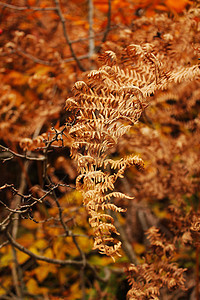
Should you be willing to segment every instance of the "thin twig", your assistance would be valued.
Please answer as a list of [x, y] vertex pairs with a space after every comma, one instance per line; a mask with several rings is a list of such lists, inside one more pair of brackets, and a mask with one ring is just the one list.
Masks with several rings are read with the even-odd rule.
[[86, 261], [86, 263], [82, 260], [78, 261], [74, 260], [63, 260], [50, 258], [40, 255], [34, 253], [28, 249], [21, 245], [13, 239], [9, 232], [7, 230], [6, 235], [10, 243], [16, 248], [20, 251], [24, 253], [37, 260], [47, 262], [52, 264], [65, 265], [84, 266], [92, 270], [93, 274], [94, 272], [94, 277], [98, 280], [103, 282], [107, 282], [107, 277], [105, 281], [105, 279], [100, 277], [97, 272], [95, 268], [90, 264]]
[[9, 242], [8, 240], [4, 242], [0, 245], [0, 249], [7, 245]]
[[31, 257], [37, 260], [46, 262], [54, 264], [65, 265], [83, 265], [83, 261], [67, 260], [54, 259], [50, 258], [40, 255], [34, 253], [28, 249], [16, 242], [12, 237], [8, 231], [6, 233], [8, 239], [13, 246], [22, 252], [25, 253]]
[[[81, 249], [76, 239], [76, 238], [69, 229], [65, 222], [64, 222], [63, 218], [63, 214], [62, 209], [59, 202], [54, 190], [53, 189], [53, 193], [54, 199], [58, 208], [59, 212], [59, 219], [62, 226], [65, 231], [66, 235], [69, 236], [69, 235], [71, 236], [74, 243], [79, 252], [81, 257], [82, 257], [82, 261], [84, 262], [84, 267], [86, 263], [85, 253], [84, 255], [84, 253]], [[50, 185], [51, 183], [48, 177], [46, 178], [48, 181]]]
[[27, 10], [38, 11], [57, 11], [57, 8], [55, 7], [38, 7], [26, 6], [22, 6], [22, 7], [10, 4], [7, 4], [0, 1], [0, 6], [3, 6], [3, 8], [7, 8], [16, 10], [21, 11]]
[[11, 218], [13, 214], [11, 211], [10, 213], [0, 224], [0, 231], [2, 231], [6, 230], [11, 221]]
[[20, 48], [19, 47], [15, 49], [15, 52], [21, 55], [22, 56], [26, 57], [26, 58], [30, 59], [36, 63], [44, 65], [51, 66], [55, 65], [56, 64], [48, 61], [42, 60], [24, 51]]
[[[75, 61], [74, 57], [63, 59], [58, 62], [52, 62], [43, 60], [36, 57], [31, 54], [28, 53], [18, 48], [16, 49], [11, 49], [13, 50], [9, 52], [9, 54], [15, 54], [16, 53], [29, 59], [36, 63], [43, 65], [54, 66], [59, 65], [63, 63], [67, 63]], [[77, 59], [80, 60], [88, 59], [89, 58], [89, 54], [87, 54], [85, 55], [77, 56]], [[8, 53], [7, 52], [2, 52], [1, 54], [0, 52], [0, 57], [3, 57], [8, 55]], [[76, 39], [75, 44], [77, 41]], [[87, 40], [89, 39], [88, 37]]]
[[72, 56], [76, 62], [78, 66], [81, 71], [85, 71], [85, 69], [75, 54], [74, 50], [73, 49], [71, 41], [70, 41], [68, 36], [65, 22], [65, 18], [64, 17], [61, 9], [59, 0], [54, 0], [54, 1], [56, 5], [57, 13], [59, 17], [62, 24], [63, 32], [64, 36], [66, 41], [69, 46]]
[[[0, 148], [4, 149], [2, 150], [8, 152], [13, 155], [13, 156], [12, 156], [6, 159], [9, 160], [7, 159], [12, 159], [13, 157], [14, 156], [20, 158], [33, 161], [44, 161], [45, 159], [45, 157], [43, 156], [37, 157], [33, 157], [29, 156], [26, 154], [24, 155], [17, 153], [10, 149], [1, 145], [0, 144]], [[6, 160], [5, 158], [4, 160]]]

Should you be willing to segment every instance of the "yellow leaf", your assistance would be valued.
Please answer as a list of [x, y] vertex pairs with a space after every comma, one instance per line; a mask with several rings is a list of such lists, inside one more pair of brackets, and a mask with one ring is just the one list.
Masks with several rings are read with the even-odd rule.
[[42, 75], [49, 74], [47, 73], [53, 71], [52, 67], [41, 65], [43, 66], [39, 65], [36, 64], [33, 68], [29, 69], [27, 73], [31, 74], [35, 74]]
[[146, 250], [144, 245], [139, 243], [134, 243], [133, 247], [136, 254], [140, 255], [141, 254], [145, 252], [145, 250]]
[[64, 241], [62, 237], [61, 237], [57, 239], [56, 239], [53, 245], [53, 251], [57, 259], [65, 259], [65, 253], [63, 248], [64, 244]]
[[27, 282], [26, 286], [28, 290], [29, 293], [33, 294], [37, 294], [38, 292], [38, 286], [37, 282], [33, 279], [32, 278]]
[[65, 246], [63, 250], [66, 251], [64, 252], [70, 255], [70, 256], [75, 257], [79, 255], [79, 252], [77, 248], [74, 244], [71, 237], [68, 237], [66, 240], [66, 242], [64, 246]]
[[29, 250], [32, 252], [37, 255], [41, 255], [40, 254], [37, 248], [33, 246], [32, 247], [31, 246]]
[[70, 288], [70, 291], [73, 298], [69, 297], [71, 298], [68, 298], [68, 300], [71, 299], [75, 300], [76, 299], [81, 299], [82, 297], [82, 292], [78, 282], [77, 282], [73, 284], [72, 284]]
[[9, 289], [12, 284], [12, 280], [11, 277], [7, 276], [3, 276], [2, 278], [1, 276], [0, 285], [1, 283], [3, 287], [0, 287], [0, 295], [2, 295], [6, 293], [6, 290], [10, 290]]
[[12, 262], [12, 258], [13, 259], [11, 251], [7, 253], [1, 257], [0, 264], [1, 268], [9, 265], [10, 262]]
[[41, 282], [48, 276], [49, 272], [49, 267], [48, 269], [47, 265], [42, 265], [38, 267], [34, 270], [34, 272], [39, 282]]
[[19, 264], [22, 264], [30, 258], [30, 256], [21, 251], [17, 250], [17, 259]]
[[48, 246], [48, 242], [44, 239], [39, 239], [34, 243], [34, 247], [35, 247], [40, 250], [41, 250], [47, 247]]
[[157, 206], [156, 205], [153, 209], [154, 212], [157, 217], [161, 218], [165, 218], [167, 216], [167, 212], [163, 210], [164, 211], [160, 210], [161, 209]]
[[5, 290], [2, 288], [0, 288], [0, 295], [1, 295], [5, 294]]
[[79, 245], [83, 252], [84, 251], [85, 253], [89, 253], [92, 250], [93, 246], [93, 242], [90, 238], [90, 241], [89, 238], [85, 237], [77, 237], [77, 241]]
[[63, 285], [66, 283], [66, 270], [63, 268], [58, 270], [58, 276], [59, 282], [62, 286]]
[[50, 258], [54, 258], [53, 252], [52, 249], [49, 248], [45, 251], [44, 256]]
[[[72, 204], [70, 203], [77, 204], [81, 204], [83, 199], [82, 194], [78, 191], [74, 191], [70, 193], [66, 193], [61, 199], [61, 202], [63, 203]], [[67, 208], [62, 212], [66, 213], [64, 212], [68, 213], [69, 211], [69, 209]]]
[[90, 258], [90, 262], [92, 265], [99, 266], [106, 266], [112, 264], [113, 262], [112, 258], [104, 256], [100, 256], [94, 255]]
[[48, 292], [48, 288], [43, 287], [39, 287], [36, 281], [36, 279], [35, 281], [32, 277], [26, 284], [26, 286], [28, 290], [29, 293], [37, 295], [40, 294], [47, 294]]

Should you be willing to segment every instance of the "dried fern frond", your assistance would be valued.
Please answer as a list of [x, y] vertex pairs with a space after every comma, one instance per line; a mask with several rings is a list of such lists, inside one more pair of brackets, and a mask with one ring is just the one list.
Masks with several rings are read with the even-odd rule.
[[[107, 223], [104, 212], [102, 216], [105, 222], [101, 223], [101, 218], [98, 212], [109, 208], [119, 212], [121, 210], [113, 204], [109, 204], [110, 198], [106, 195], [109, 191], [113, 191], [115, 182], [119, 178], [123, 178], [124, 173], [127, 168], [133, 165], [139, 168], [143, 168], [143, 161], [135, 155], [131, 155], [118, 161], [114, 161], [106, 157], [111, 147], [117, 144], [119, 140], [132, 126], [138, 122], [142, 112], [147, 106], [145, 102], [148, 95], [176, 83], [200, 78], [199, 77], [199, 65], [188, 67], [180, 67], [175, 65], [175, 69], [170, 69], [171, 65], [167, 65], [167, 59], [163, 53], [158, 52], [154, 44], [146, 43], [143, 45], [131, 44], [122, 51], [120, 57], [116, 57], [115, 53], [108, 50], [105, 54], [101, 55], [101, 59], [105, 64], [96, 71], [92, 71], [86, 76], [85, 81], [80, 81], [75, 84], [73, 90], [74, 95], [66, 101], [66, 109], [73, 114], [77, 114], [76, 121], [69, 130], [69, 135], [74, 139], [71, 148], [71, 155], [77, 162], [80, 174], [76, 182], [77, 188], [83, 192], [84, 202], [88, 211], [91, 216], [90, 221], [95, 230], [96, 239], [98, 237], [98, 246], [102, 253], [109, 253], [109, 248], [103, 241], [103, 227], [107, 234], [106, 239], [114, 231], [113, 225], [107, 226]], [[109, 175], [109, 168], [115, 170], [114, 174]], [[102, 247], [106, 247], [104, 252]], [[114, 198], [115, 194], [111, 192]], [[102, 240], [102, 245], [99, 241]]]
[[[100, 57], [108, 64], [103, 66], [97, 71], [91, 71], [87, 76], [85, 81], [80, 81], [75, 84], [73, 90], [74, 96], [66, 100], [66, 110], [72, 114], [77, 114], [76, 121], [69, 129], [69, 134], [73, 140], [71, 147], [71, 156], [76, 160], [80, 174], [77, 178], [76, 183], [77, 188], [83, 192], [83, 200], [90, 216], [89, 222], [94, 229], [95, 239], [95, 249], [99, 248], [100, 252], [114, 257], [114, 253], [118, 255], [121, 243], [114, 239], [108, 240], [112, 233], [117, 234], [113, 221], [109, 214], [105, 214], [105, 210], [112, 210], [118, 212], [126, 211], [110, 202], [114, 198], [132, 198], [121, 193], [113, 192], [115, 183], [118, 178], [122, 178], [126, 168], [134, 165], [140, 168], [144, 167], [142, 159], [135, 155], [131, 155], [122, 159], [117, 162], [106, 158], [110, 148], [118, 143], [119, 138], [125, 134], [133, 124], [137, 123], [146, 105], [143, 98], [143, 94], [141, 90], [138, 86], [131, 83], [123, 82], [120, 77], [119, 66], [116, 67], [117, 61], [116, 55], [112, 52], [108, 52]], [[117, 171], [110, 175], [108, 169], [114, 169]], [[109, 244], [105, 241], [109, 240]]]
[[137, 266], [131, 265], [128, 270], [128, 276], [131, 287], [126, 297], [131, 300], [150, 299], [159, 299], [160, 293], [160, 289], [165, 286], [170, 290], [177, 288], [185, 289], [185, 282], [184, 273], [187, 269], [179, 268], [176, 263], [171, 262], [173, 258], [175, 250], [174, 244], [170, 244], [161, 234], [157, 228], [153, 227], [148, 230], [148, 236], [150, 240], [152, 249], [153, 251], [148, 255], [146, 255], [145, 263]]

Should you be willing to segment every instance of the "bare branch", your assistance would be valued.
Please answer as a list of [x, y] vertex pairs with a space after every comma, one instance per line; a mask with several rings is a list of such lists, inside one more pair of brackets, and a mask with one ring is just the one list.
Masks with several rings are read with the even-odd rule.
[[93, 17], [94, 11], [93, 4], [93, 0], [88, 0], [88, 14], [89, 30], [89, 57], [90, 57], [94, 54], [95, 50], [94, 34], [93, 25]]
[[[0, 148], [4, 149], [2, 150], [5, 151], [13, 155], [13, 156], [9, 157], [4, 159], [4, 161], [10, 159], [11, 159], [15, 156], [16, 157], [28, 160], [35, 161], [44, 161], [45, 159], [45, 157], [40, 155], [39, 157], [34, 157], [28, 156], [26, 153], [25, 155], [19, 154], [15, 152], [8, 148], [1, 145], [0, 144]], [[0, 157], [1, 159], [1, 154]]]
[[0, 224], [0, 232], [5, 231], [3, 230], [7, 230], [6, 229], [10, 223], [11, 219], [11, 218], [13, 214], [11, 211], [10, 213]]
[[48, 61], [42, 60], [36, 57], [31, 54], [28, 53], [24, 51], [20, 48], [19, 47], [15, 49], [15, 52], [29, 59], [30, 59], [36, 63], [45, 65], [50, 66], [56, 65], [54, 64], [56, 63], [52, 63]]
[[3, 242], [0, 246], [0, 249], [9, 244], [9, 243], [8, 239], [7, 241]]
[[50, 258], [40, 255], [34, 253], [28, 249], [21, 245], [13, 239], [13, 238], [7, 230], [6, 235], [10, 243], [16, 248], [20, 251], [24, 253], [37, 260], [47, 262], [52, 264], [65, 265], [84, 266], [92, 270], [96, 279], [103, 282], [107, 282], [108, 278], [101, 278], [98, 274], [95, 268], [90, 264], [86, 261], [86, 262], [83, 260], [79, 261], [73, 260], [66, 260], [54, 259]]
[[27, 210], [20, 211], [22, 210], [20, 209], [24, 207], [21, 207], [16, 209], [12, 209], [7, 206], [4, 202], [0, 200], [0, 202], [9, 212], [21, 214], [26, 212]]
[[75, 54], [74, 50], [73, 49], [71, 41], [70, 41], [68, 36], [66, 27], [65, 23], [65, 19], [62, 13], [62, 10], [61, 9], [59, 0], [54, 0], [54, 1], [56, 5], [56, 7], [57, 13], [59, 17], [62, 24], [63, 32], [64, 36], [66, 41], [69, 46], [71, 53], [78, 66], [81, 71], [85, 71], [85, 68], [84, 68]]
[[[86, 261], [85, 255], [84, 253], [81, 249], [76, 239], [76, 238], [69, 229], [65, 222], [64, 222], [63, 218], [63, 214], [62, 209], [56, 195], [54, 189], [53, 192], [54, 199], [58, 208], [59, 212], [59, 220], [62, 226], [65, 231], [65, 232], [68, 237], [69, 235], [72, 236], [72, 239], [82, 258], [82, 261], [85, 263], [83, 264], [85, 267]], [[47, 180], [49, 181], [50, 185], [51, 183], [48, 177], [47, 178]]]
[[25, 253], [31, 257], [37, 260], [46, 262], [54, 264], [65, 265], [83, 265], [84, 262], [83, 261], [67, 260], [54, 259], [50, 258], [40, 255], [38, 255], [34, 253], [28, 249], [16, 242], [10, 234], [9, 232], [6, 232], [6, 235], [11, 244], [16, 248], [21, 251]]
[[37, 11], [55, 11], [58, 10], [54, 7], [40, 7], [24, 6], [22, 7], [10, 4], [4, 3], [0, 1], [0, 6], [3, 6], [3, 8], [7, 8], [20, 11], [28, 10]]
[[13, 260], [12, 269], [11, 267], [13, 282], [17, 296], [21, 299], [23, 299], [23, 290], [21, 284], [21, 279], [23, 278], [19, 278], [19, 264], [17, 258], [16, 250], [14, 246], [12, 244], [12, 252]]

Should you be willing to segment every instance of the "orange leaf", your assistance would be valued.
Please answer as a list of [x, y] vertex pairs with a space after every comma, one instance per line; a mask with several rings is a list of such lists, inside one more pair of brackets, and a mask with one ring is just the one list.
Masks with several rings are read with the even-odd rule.
[[34, 6], [36, 1], [37, 0], [28, 0], [28, 5], [30, 6]]
[[28, 229], [34, 229], [38, 228], [38, 224], [32, 221], [33, 220], [26, 219], [28, 220], [22, 220], [22, 223], [23, 227], [27, 228]]
[[192, 3], [188, 0], [175, 0], [177, 1], [171, 0], [166, 0], [165, 4], [166, 4], [167, 7], [173, 11], [177, 12], [178, 13], [182, 12], [186, 6], [186, 5]]
[[26, 84], [28, 80], [28, 76], [23, 74], [23, 73], [18, 72], [13, 70], [14, 71], [12, 71], [8, 74], [6, 79], [13, 82], [11, 83], [14, 85], [20, 86]]
[[28, 233], [26, 234], [25, 234], [21, 236], [19, 236], [21, 237], [17, 239], [17, 242], [25, 247], [27, 247], [31, 246], [34, 242], [34, 237], [32, 233]]

